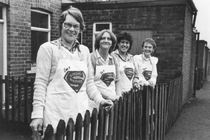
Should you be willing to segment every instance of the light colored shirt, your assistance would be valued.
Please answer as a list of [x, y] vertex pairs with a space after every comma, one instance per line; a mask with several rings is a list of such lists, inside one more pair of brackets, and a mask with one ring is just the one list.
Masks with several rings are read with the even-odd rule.
[[[149, 86], [147, 85], [154, 87], [156, 85], [157, 75], [158, 77], [157, 68], [158, 58], [156, 57], [150, 56], [152, 57], [147, 58], [142, 54], [138, 55], [135, 55], [134, 58], [135, 73], [135, 77], [134, 82], [138, 82], [140, 85], [144, 85]], [[145, 76], [148, 75], [149, 72], [149, 76]]]
[[122, 95], [122, 93], [127, 92], [132, 88], [132, 84], [134, 75], [134, 70], [133, 55], [132, 55], [128, 53], [127, 52], [126, 57], [122, 57], [119, 52], [119, 50], [115, 50], [116, 51], [112, 52], [112, 55], [116, 61], [119, 71], [119, 80], [116, 87], [117, 89], [117, 93], [118, 95]]
[[[95, 50], [91, 55], [92, 68], [94, 69], [94, 80], [99, 90], [104, 98], [114, 100], [118, 98], [116, 95], [116, 82], [118, 82], [119, 73], [117, 68], [116, 63], [113, 57], [114, 56], [112, 56], [108, 54], [108, 56], [106, 60], [103, 59], [100, 55], [98, 51], [99, 50]], [[101, 75], [95, 71], [100, 70], [96, 68], [100, 66], [104, 66], [103, 67], [105, 73], [109, 71], [109, 72], [111, 71], [115, 73], [113, 79], [114, 77], [114, 81], [112, 81], [110, 86], [106, 86], [99, 81], [103, 80], [99, 78], [101, 78]], [[110, 67], [110, 69], [109, 70], [106, 68]]]

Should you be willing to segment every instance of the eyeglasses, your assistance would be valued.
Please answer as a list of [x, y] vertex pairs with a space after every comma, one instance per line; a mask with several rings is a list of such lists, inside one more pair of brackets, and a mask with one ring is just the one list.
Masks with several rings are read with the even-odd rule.
[[77, 30], [81, 29], [80, 28], [80, 25], [78, 24], [64, 23], [63, 22], [63, 27], [66, 29], [70, 30], [72, 27]]

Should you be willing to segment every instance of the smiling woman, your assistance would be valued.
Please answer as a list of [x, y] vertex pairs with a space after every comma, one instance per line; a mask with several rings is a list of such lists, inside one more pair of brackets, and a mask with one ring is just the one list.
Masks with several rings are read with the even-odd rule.
[[135, 55], [134, 58], [135, 71], [134, 86], [138, 88], [145, 85], [146, 86], [148, 86], [155, 87], [158, 74], [157, 71], [157, 65], [158, 59], [157, 57], [153, 57], [152, 55], [155, 49], [156, 49], [156, 45], [155, 41], [151, 38], [147, 38], [143, 41], [142, 45], [143, 53], [139, 55]]
[[[91, 52], [91, 58], [92, 66], [94, 70], [93, 72], [94, 76], [94, 81], [97, 87], [101, 94], [104, 98], [109, 99], [113, 101], [117, 99], [118, 99], [118, 97], [116, 93], [115, 83], [117, 82], [118, 76], [118, 72], [116, 64], [113, 57], [110, 54], [114, 48], [116, 43], [116, 38], [114, 34], [109, 30], [103, 30], [96, 36], [95, 45], [95, 50], [92, 54]], [[97, 108], [99, 107], [98, 104], [95, 103], [90, 101], [91, 109], [93, 108]]]
[[129, 52], [132, 46], [132, 38], [130, 34], [126, 32], [124, 32], [117, 35], [117, 44], [116, 49], [112, 54], [115, 59], [116, 60], [119, 71], [119, 81], [117, 84], [117, 94], [120, 96], [124, 93], [129, 91], [130, 89], [131, 91], [132, 85], [134, 74], [134, 70], [133, 57]]

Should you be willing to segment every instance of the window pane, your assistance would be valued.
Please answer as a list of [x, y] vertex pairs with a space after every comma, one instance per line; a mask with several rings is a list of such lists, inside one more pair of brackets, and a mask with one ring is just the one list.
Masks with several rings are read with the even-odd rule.
[[110, 29], [109, 24], [96, 24], [96, 31], [100, 31], [104, 29]]
[[0, 19], [3, 19], [2, 11], [2, 7], [0, 7]]
[[31, 15], [31, 26], [35, 27], [44, 28], [48, 28], [48, 16], [49, 15], [40, 13], [34, 12], [32, 10]]
[[32, 31], [31, 34], [31, 40], [32, 44], [31, 53], [31, 57], [32, 63], [36, 63], [36, 59], [38, 50], [41, 44], [42, 44], [48, 41], [48, 33], [44, 32]]

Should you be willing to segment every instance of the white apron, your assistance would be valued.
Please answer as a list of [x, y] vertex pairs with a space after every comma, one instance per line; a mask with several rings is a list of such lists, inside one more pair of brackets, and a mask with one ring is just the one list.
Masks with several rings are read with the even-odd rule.
[[141, 68], [142, 66], [142, 74], [147, 81], [150, 80], [152, 73], [153, 68], [151, 60], [143, 63], [142, 64]]
[[[102, 65], [98, 66], [96, 65], [94, 80], [95, 84], [100, 92], [102, 94], [103, 98], [107, 99], [111, 99], [112, 100], [116, 98], [115, 84], [116, 74], [116, 70], [115, 65]], [[96, 108], [98, 109], [99, 105], [97, 105], [94, 101], [90, 101], [90, 107], [91, 109]]]
[[62, 119], [67, 123], [70, 117], [75, 121], [78, 114], [79, 112], [83, 116], [88, 108], [88, 96], [86, 93], [86, 85], [87, 71], [88, 71], [87, 67], [86, 60], [82, 61], [69, 59], [61, 58], [58, 62], [57, 69], [52, 81], [50, 83], [47, 89], [46, 102], [44, 113], [44, 126], [45, 128], [48, 124], [52, 124], [53, 128], [56, 130], [57, 125], [60, 119]]
[[132, 87], [132, 82], [134, 75], [134, 67], [133, 63], [129, 62], [119, 62], [119, 81], [117, 83], [117, 93], [118, 95], [122, 95], [123, 92], [125, 92], [129, 91]]

